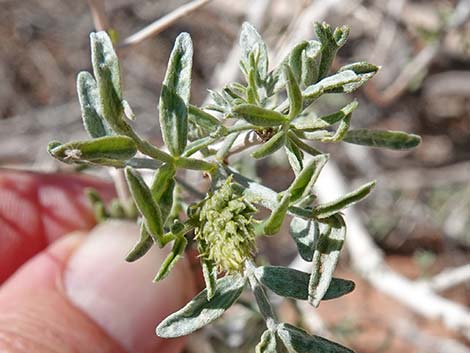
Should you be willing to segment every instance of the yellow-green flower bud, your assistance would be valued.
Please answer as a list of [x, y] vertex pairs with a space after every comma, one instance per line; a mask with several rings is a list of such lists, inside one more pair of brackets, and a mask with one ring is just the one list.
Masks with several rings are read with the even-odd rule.
[[204, 260], [213, 262], [217, 267], [218, 271], [224, 271], [228, 273], [241, 272], [244, 270], [244, 264], [246, 260], [250, 259], [255, 248], [255, 241], [254, 220], [252, 216], [256, 209], [239, 193], [235, 191], [229, 177], [225, 184], [201, 202], [192, 207], [192, 217], [198, 224], [195, 230], [195, 238], [198, 243], [198, 248], [201, 256]]

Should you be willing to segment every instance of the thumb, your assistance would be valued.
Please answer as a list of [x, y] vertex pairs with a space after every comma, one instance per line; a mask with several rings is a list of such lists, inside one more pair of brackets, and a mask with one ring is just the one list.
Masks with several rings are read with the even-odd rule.
[[129, 264], [123, 260], [137, 238], [138, 230], [135, 224], [124, 222], [110, 222], [97, 227], [86, 237], [82, 234], [75, 234], [64, 237], [33, 258], [20, 268], [0, 289], [0, 350], [13, 353], [36, 352], [124, 353], [129, 352], [143, 353], [159, 351], [171, 353], [181, 352], [185, 340], [165, 340], [155, 336], [155, 326], [166, 316], [185, 304], [194, 291], [193, 281], [185, 259], [179, 262], [167, 279], [156, 284], [151, 281], [156, 268], [163, 260], [166, 254], [160, 249], [153, 249], [139, 261]]

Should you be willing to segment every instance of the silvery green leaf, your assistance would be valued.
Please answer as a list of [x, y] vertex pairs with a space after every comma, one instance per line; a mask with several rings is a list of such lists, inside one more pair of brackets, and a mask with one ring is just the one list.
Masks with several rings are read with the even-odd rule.
[[306, 88], [303, 93], [304, 97], [309, 98], [316, 98], [320, 87], [322, 88], [322, 92], [327, 93], [339, 93], [344, 92], [344, 86], [351, 83], [359, 82], [361, 78], [352, 70], [346, 70], [337, 73], [333, 75], [326, 77], [317, 83]]
[[98, 88], [95, 80], [91, 74], [87, 72], [80, 72], [77, 77], [77, 91], [80, 104], [83, 123], [86, 130], [90, 137], [95, 138], [113, 134], [113, 132], [101, 115], [100, 111], [101, 107]]
[[320, 64], [321, 60], [321, 44], [317, 41], [311, 39], [306, 47], [302, 52], [302, 64], [301, 77], [299, 81], [303, 87], [307, 87], [311, 85], [317, 81], [319, 77]]
[[328, 155], [322, 154], [312, 158], [308, 164], [304, 166], [303, 170], [297, 176], [291, 185], [288, 190], [291, 195], [290, 201], [294, 202], [298, 200], [310, 192], [320, 173], [323, 167], [326, 163], [328, 159]]
[[131, 138], [125, 136], [115, 135], [101, 137], [90, 140], [78, 141], [74, 141], [64, 144], [57, 145], [50, 150], [51, 155], [65, 162], [71, 162], [83, 160], [88, 161], [94, 161], [102, 159], [126, 160], [131, 158], [136, 154], [137, 150], [135, 143]]
[[126, 257], [126, 261], [132, 262], [140, 258], [144, 255], [150, 250], [154, 243], [154, 242], [143, 221], [140, 228], [140, 238]]
[[298, 217], [293, 217], [290, 226], [290, 234], [296, 243], [300, 256], [306, 261], [312, 261], [314, 251], [314, 247], [319, 235], [319, 227], [318, 223], [312, 220], [308, 220]]
[[101, 109], [99, 110], [103, 116], [110, 125], [113, 130], [120, 130], [115, 128], [120, 125], [123, 113], [121, 84], [120, 77], [120, 71], [118, 58], [114, 50], [111, 40], [106, 32], [103, 31], [90, 34], [93, 71], [97, 84], [99, 94]]
[[[299, 300], [308, 300], [308, 290], [310, 274], [305, 272], [300, 271], [286, 267], [278, 266], [262, 266], [255, 269], [255, 274], [261, 283], [273, 292], [280, 296], [284, 297], [293, 298]], [[332, 278], [327, 291], [321, 300], [329, 300], [337, 298], [354, 291], [355, 285], [353, 281], [338, 278]]]
[[264, 158], [270, 155], [275, 152], [283, 146], [284, 146], [286, 140], [286, 136], [285, 131], [281, 129], [280, 131], [279, 131], [266, 142], [256, 149], [251, 155], [253, 158], [258, 159]]
[[308, 41], [303, 41], [294, 46], [294, 47], [290, 52], [287, 62], [291, 69], [293, 74], [297, 81], [297, 82], [301, 82], [302, 72], [303, 68], [302, 63], [302, 55], [305, 49], [308, 45]]
[[163, 262], [160, 268], [153, 281], [156, 282], [161, 280], [165, 278], [170, 272], [176, 264], [180, 259], [186, 248], [188, 242], [184, 236], [182, 236], [175, 239], [172, 248], [170, 252]]
[[320, 237], [317, 242], [312, 262], [312, 270], [309, 283], [308, 294], [308, 302], [314, 306], [317, 307], [327, 291], [332, 279], [333, 273], [336, 267], [345, 238], [346, 232], [346, 226], [343, 218], [340, 214], [336, 214], [330, 217], [329, 222], [325, 229], [321, 229]]
[[264, 331], [261, 337], [260, 342], [256, 345], [255, 352], [256, 353], [278, 353], [278, 351], [276, 348], [276, 336], [275, 332], [269, 329], [266, 329], [268, 330]]
[[267, 77], [268, 63], [268, 55], [266, 46], [262, 38], [255, 28], [250, 24], [244, 21], [242, 28], [240, 36], [241, 58], [241, 62], [245, 67], [249, 67], [250, 63], [250, 54], [255, 53], [257, 54], [257, 63], [258, 65], [256, 69], [259, 74], [261, 79], [263, 80]]
[[222, 124], [217, 118], [201, 109], [193, 105], [189, 105], [188, 108], [189, 119], [195, 123], [195, 124], [200, 126], [206, 129], [210, 132], [214, 132], [220, 129], [226, 129]]
[[291, 131], [289, 131], [288, 136], [289, 136], [289, 140], [299, 148], [304, 151], [313, 156], [315, 156], [323, 154], [323, 153], [312, 146], [306, 143], [297, 137], [296, 134]]
[[281, 125], [289, 121], [283, 114], [282, 114], [272, 110], [263, 108], [252, 104], [240, 104], [233, 108], [233, 113], [237, 116], [254, 125], [264, 127], [273, 127]]
[[358, 106], [358, 102], [355, 100], [348, 104], [338, 111], [334, 113], [325, 116], [317, 117], [312, 117], [309, 121], [303, 120], [298, 122], [294, 121], [293, 124], [297, 129], [304, 131], [314, 130], [326, 128], [340, 121], [353, 112]]
[[350, 143], [361, 145], [398, 150], [410, 149], [416, 147], [421, 141], [420, 136], [399, 131], [381, 130], [356, 129], [348, 131], [343, 141]]
[[181, 33], [176, 39], [169, 60], [167, 69], [163, 83], [170, 90], [177, 94], [183, 101], [185, 105], [187, 105], [190, 97], [191, 77], [193, 50], [191, 38], [188, 33]]
[[290, 141], [290, 139], [287, 139], [284, 148], [289, 162], [293, 171], [296, 176], [300, 173], [303, 167], [303, 153], [295, 144]]
[[337, 71], [340, 72], [350, 70], [354, 71], [361, 79], [356, 82], [350, 83], [343, 86], [344, 93], [350, 93], [354, 91], [360, 87], [375, 75], [380, 68], [380, 67], [368, 63], [364, 61], [361, 62], [358, 62], [343, 66]]
[[289, 102], [289, 110], [288, 119], [293, 120], [302, 111], [303, 105], [303, 99], [301, 90], [297, 81], [289, 66], [285, 65], [285, 75], [287, 79], [287, 91]]
[[332, 31], [331, 27], [324, 22], [322, 24], [318, 23], [315, 23], [314, 28], [317, 36], [321, 43], [321, 55], [322, 53], [319, 69], [319, 78], [322, 78], [326, 76], [339, 48], [343, 46], [347, 39], [349, 34], [349, 29], [345, 26], [339, 27]]
[[158, 205], [153, 198], [150, 190], [138, 172], [129, 167], [126, 167], [125, 172], [130, 191], [137, 207], [143, 217], [148, 230], [155, 242], [160, 245], [163, 234], [163, 224], [161, 211]]
[[207, 293], [207, 300], [210, 301], [213, 297], [215, 294], [216, 285], [217, 277], [217, 269], [213, 261], [201, 257], [201, 262], [203, 275], [206, 287]]
[[216, 166], [212, 163], [204, 161], [206, 160], [191, 158], [184, 158], [182, 157], [177, 159], [175, 164], [178, 168], [182, 168], [196, 170], [210, 171], [214, 169]]
[[150, 188], [152, 196], [154, 200], [159, 206], [161, 212], [162, 222], [164, 226], [172, 209], [174, 201], [174, 197], [175, 181], [174, 177], [176, 173], [175, 167], [171, 164], [165, 164], [156, 171]]
[[327, 203], [321, 204], [315, 207], [312, 211], [312, 213], [315, 217], [320, 219], [329, 217], [339, 212], [345, 208], [350, 206], [358, 202], [364, 198], [372, 191], [376, 184], [376, 182], [372, 181], [349, 193], [345, 195], [340, 198]]
[[318, 336], [310, 335], [305, 331], [286, 323], [283, 323], [278, 326], [277, 333], [280, 339], [287, 349], [289, 353], [311, 353], [315, 352], [322, 353], [354, 353], [353, 351], [339, 344]]
[[281, 227], [288, 209], [291, 198], [290, 192], [285, 192], [276, 208], [272, 212], [269, 218], [265, 221], [263, 226], [263, 230], [266, 235], [271, 235], [275, 234], [279, 231]]
[[240, 275], [228, 275], [217, 280], [215, 293], [211, 300], [207, 300], [207, 291], [205, 288], [185, 306], [165, 319], [157, 326], [156, 331], [157, 335], [164, 338], [172, 338], [187, 335], [197, 330], [219, 318], [238, 298], [241, 294], [246, 283], [246, 279]]
[[342, 141], [343, 139], [346, 135], [349, 129], [350, 125], [351, 117], [351, 113], [350, 113], [343, 118], [334, 134], [330, 133], [324, 135], [326, 136], [321, 136], [318, 141], [325, 142], [335, 142]]
[[173, 90], [164, 85], [163, 84], [161, 93], [159, 106], [160, 116], [160, 123], [163, 139], [170, 152], [174, 156], [179, 156], [183, 153], [186, 146], [188, 130], [187, 113], [187, 106], [181, 97]]

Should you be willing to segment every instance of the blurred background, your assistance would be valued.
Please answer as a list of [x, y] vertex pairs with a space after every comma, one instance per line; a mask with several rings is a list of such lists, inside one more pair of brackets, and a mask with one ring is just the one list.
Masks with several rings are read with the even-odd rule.
[[[470, 302], [470, 2], [466, 0], [348, 0], [242, 0], [234, 1], [214, 0], [187, 16], [177, 20], [159, 34], [120, 50], [124, 94], [137, 116], [137, 130], [155, 141], [159, 141], [157, 102], [169, 52], [178, 33], [185, 30], [191, 34], [195, 47], [193, 76], [192, 103], [202, 104], [209, 88], [219, 87], [237, 75], [236, 47], [241, 23], [249, 19], [265, 37], [274, 61], [300, 39], [314, 38], [312, 22], [319, 21], [351, 27], [350, 39], [338, 54], [334, 68], [353, 61], [365, 60], [383, 67], [373, 80], [354, 94], [360, 105], [353, 117], [353, 126], [398, 130], [420, 134], [424, 140], [418, 148], [409, 152], [391, 152], [341, 144], [327, 147], [350, 189], [372, 179], [378, 179], [378, 186], [372, 195], [357, 207], [359, 220], [393, 271], [416, 284], [428, 285], [447, 302], [455, 303], [468, 314]], [[0, 0], [0, 166], [47, 171], [68, 170], [46, 155], [48, 141], [84, 138], [75, 86], [76, 73], [90, 69], [89, 33], [95, 29], [87, 0]], [[319, 331], [363, 353], [399, 352], [403, 353], [468, 352], [469, 335], [436, 318], [429, 318], [395, 297], [377, 289], [353, 270], [349, 254], [345, 252], [337, 271], [337, 276], [356, 280], [356, 292], [337, 300], [323, 303], [317, 311], [285, 301], [281, 303], [281, 314], [287, 321], [301, 323], [310, 331]], [[187, 348], [187, 352], [251, 352], [262, 330], [262, 320], [241, 309], [233, 309], [216, 325], [194, 336]], [[175, 10], [189, 1], [113, 0], [105, 4], [109, 23], [119, 42], [159, 18]], [[258, 164], [258, 175], [275, 190], [283, 190], [293, 179], [281, 155]], [[260, 245], [260, 250], [272, 263], [286, 265], [295, 260], [296, 248], [286, 233]], [[319, 102], [318, 109], [329, 111], [351, 100], [351, 96], [329, 95]]]

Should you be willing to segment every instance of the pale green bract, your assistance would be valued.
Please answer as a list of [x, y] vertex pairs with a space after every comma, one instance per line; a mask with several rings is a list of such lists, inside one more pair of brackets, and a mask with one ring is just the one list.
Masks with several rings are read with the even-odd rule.
[[[164, 146], [158, 147], [141, 137], [128, 121], [138, 119], [122, 95], [119, 61], [110, 38], [104, 31], [90, 34], [93, 73], [81, 72], [77, 78], [77, 89], [83, 122], [90, 139], [64, 143], [53, 141], [48, 146], [49, 153], [60, 161], [88, 168], [99, 166], [123, 168], [133, 203], [115, 203], [108, 208], [96, 192], [88, 192], [97, 221], [120, 216], [135, 219], [139, 215], [140, 237], [126, 257], [126, 261], [137, 261], [155, 245], [170, 248], [167, 258], [159, 265], [154, 281], [164, 280], [193, 242], [198, 250], [206, 288], [186, 305], [159, 323], [155, 333], [168, 339], [189, 334], [214, 321], [236, 302], [248, 283], [267, 327], [255, 349], [257, 353], [290, 352], [350, 353], [348, 348], [279, 321], [271, 301], [272, 293], [297, 300], [306, 300], [315, 308], [324, 300], [335, 299], [354, 290], [353, 281], [333, 277], [346, 236], [346, 223], [341, 211], [368, 196], [376, 183], [371, 182], [331, 202], [323, 203], [316, 201], [313, 188], [330, 155], [321, 151], [321, 144], [342, 142], [394, 149], [409, 149], [419, 144], [420, 138], [416, 135], [393, 131], [373, 131], [365, 129], [350, 129], [353, 113], [358, 105], [356, 99], [327, 115], [319, 116], [315, 110], [315, 101], [323, 95], [351, 93], [363, 85], [377, 73], [380, 67], [361, 61], [343, 66], [336, 72], [330, 73], [332, 63], [338, 50], [345, 44], [350, 30], [345, 26], [334, 29], [324, 23], [314, 25], [318, 40], [308, 40], [295, 45], [278, 66], [269, 71], [269, 53], [261, 36], [252, 25], [244, 23], [240, 37], [241, 52], [240, 67], [246, 82], [231, 82], [221, 89], [208, 92], [212, 100], [207, 106], [199, 107], [190, 103], [193, 46], [189, 33], [182, 33], [176, 39], [169, 60], [159, 99], [159, 123]], [[285, 190], [276, 192], [238, 171], [230, 163], [231, 156], [245, 150], [251, 144], [259, 145], [250, 153], [253, 160], [268, 158], [274, 153], [285, 153], [295, 178]], [[286, 215], [291, 215], [290, 233], [301, 257], [312, 264], [311, 274], [279, 266], [256, 266], [256, 241], [258, 237], [278, 235], [285, 223]], [[209, 182], [207, 191], [181, 178], [180, 169], [190, 169], [202, 172]], [[153, 170], [153, 180], [148, 186], [139, 169]]]

